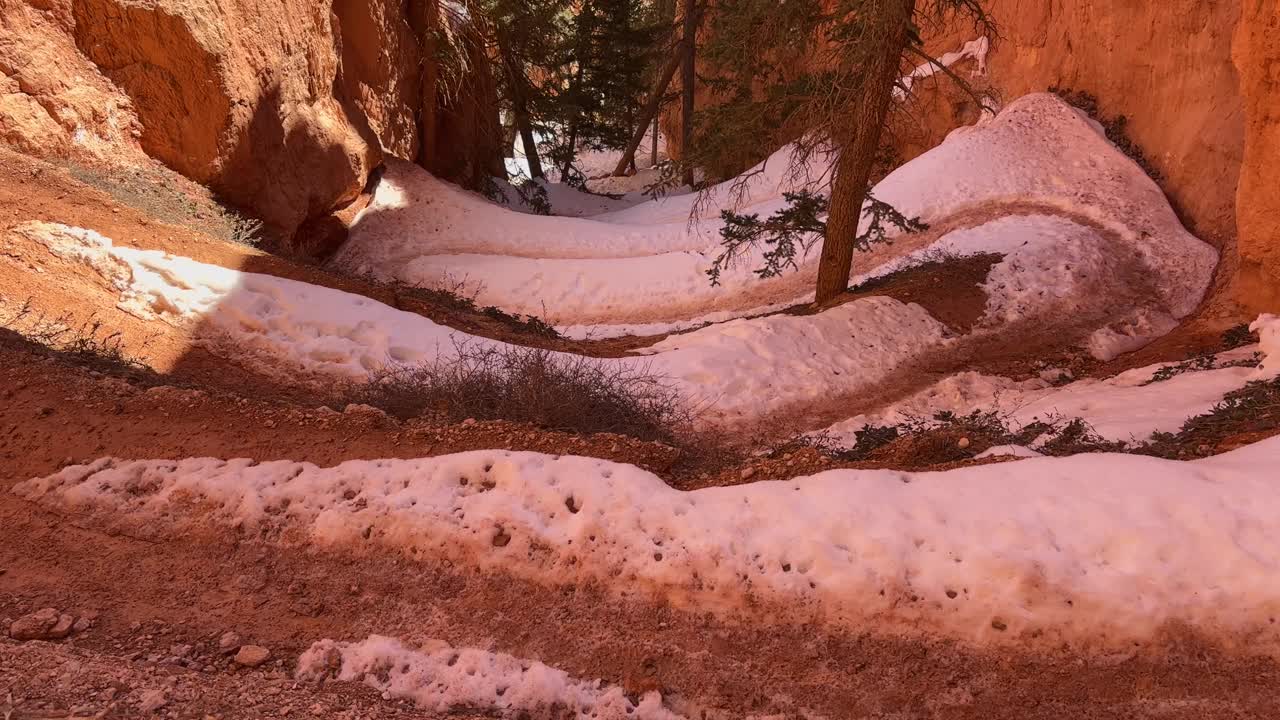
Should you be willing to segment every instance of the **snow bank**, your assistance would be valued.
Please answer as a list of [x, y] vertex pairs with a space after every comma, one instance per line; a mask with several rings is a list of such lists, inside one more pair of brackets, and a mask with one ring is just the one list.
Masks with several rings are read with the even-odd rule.
[[886, 632], [928, 631], [968, 640], [1112, 647], [1154, 638], [1166, 622], [1183, 622], [1224, 641], [1247, 640], [1255, 652], [1274, 650], [1280, 629], [1273, 622], [1280, 609], [1280, 495], [1277, 491], [1280, 437], [1210, 460], [1183, 463], [1128, 455], [1084, 455], [963, 468], [943, 473], [841, 470], [788, 481], [680, 492], [639, 468], [586, 458], [490, 451], [419, 460], [359, 461], [322, 469], [306, 463], [200, 459], [128, 462], [106, 459], [17, 485], [14, 492], [43, 506], [86, 513], [132, 532], [177, 536], [233, 525], [246, 537], [291, 545], [326, 546], [354, 553], [401, 551], [412, 557], [441, 557], [550, 584], [597, 582], [623, 594], [650, 591], [706, 611], [740, 613], [763, 604], [794, 620], [827, 622]]
[[1258, 334], [1260, 339], [1260, 348], [1265, 356], [1261, 369], [1269, 375], [1280, 374], [1280, 317], [1270, 314], [1263, 314], [1255, 322], [1250, 325], [1250, 331]]
[[[392, 164], [371, 207], [364, 212], [335, 262], [343, 268], [432, 287], [452, 278], [471, 278], [480, 302], [513, 312], [542, 315], [559, 325], [647, 325], [658, 328], [711, 314], [744, 315], [759, 307], [800, 301], [809, 293], [817, 253], [804, 260], [801, 272], [761, 282], [751, 271], [759, 265], [758, 256], [748, 256], [724, 275], [722, 287], [711, 287], [705, 273], [719, 252], [719, 209], [733, 205], [733, 183], [722, 184], [700, 199], [687, 195], [586, 219], [530, 217], [506, 211], [435, 179], [410, 164]], [[1048, 231], [1031, 239], [1042, 245], [1094, 234], [1084, 268], [1058, 263], [1058, 271], [1085, 280], [1087, 272], [1128, 284], [1125, 297], [1110, 299], [1088, 294], [1088, 300], [1128, 312], [1090, 342], [1090, 349], [1102, 358], [1133, 349], [1169, 328], [1196, 307], [1208, 286], [1216, 260], [1216, 252], [1184, 231], [1158, 187], [1091, 126], [1087, 119], [1052, 94], [1026, 95], [981, 125], [956, 131], [942, 145], [899, 168], [876, 187], [875, 194], [910, 216], [918, 216], [936, 226], [937, 232], [901, 238], [858, 259], [871, 267], [892, 261], [955, 230], [988, 233], [980, 227], [1009, 215], [1057, 215], [1076, 224], [1070, 231], [1028, 224], [1026, 231]], [[786, 147], [746, 179], [745, 211], [767, 215], [782, 205], [782, 190], [827, 179], [826, 161], [816, 157], [799, 179], [789, 179]], [[690, 223], [689, 213], [696, 201], [705, 204], [701, 219]], [[1023, 283], [1026, 288], [1053, 277], [1041, 274]], [[1025, 298], [1012, 298], [1009, 306], [1022, 305]]]
[[899, 100], [905, 99], [906, 95], [913, 89], [915, 81], [928, 78], [964, 60], [971, 59], [975, 61], [976, 66], [971, 75], [981, 76], [986, 74], [986, 62], [990, 47], [990, 39], [984, 36], [965, 43], [960, 50], [944, 54], [934, 62], [925, 62], [914, 68], [912, 72], [900, 79], [900, 87], [894, 90], [895, 97]]
[[[188, 328], [197, 341], [220, 353], [257, 362], [262, 368], [296, 380], [298, 372], [323, 378], [366, 379], [372, 371], [396, 364], [415, 364], [456, 357], [458, 346], [497, 347], [501, 343], [452, 330], [413, 313], [402, 312], [362, 296], [266, 275], [235, 271], [161, 253], [117, 246], [94, 231], [33, 221], [15, 229], [55, 254], [94, 267], [119, 295], [119, 307], [143, 319], [163, 321]], [[882, 379], [888, 373], [943, 343], [946, 329], [920, 307], [874, 296], [813, 316], [780, 315], [730, 322], [669, 339], [647, 350], [648, 357], [600, 361], [645, 366], [651, 373], [668, 381], [710, 422], [747, 420], [821, 397], [859, 392]]]
[[971, 372], [959, 373], [877, 412], [846, 419], [822, 431], [841, 448], [856, 445], [856, 432], [870, 426], [891, 426], [915, 419], [928, 421], [942, 411], [964, 416], [976, 411], [998, 413], [1013, 431], [1037, 421], [1084, 419], [1102, 439], [1137, 444], [1160, 432], [1177, 433], [1187, 419], [1209, 412], [1225, 395], [1263, 377], [1259, 370], [1247, 366], [1227, 367], [1220, 366], [1254, 358], [1256, 347], [1248, 347], [1216, 356], [1217, 369], [1184, 372], [1153, 383], [1156, 373], [1174, 364], [1164, 363], [1131, 370], [1107, 379], [1083, 379], [1057, 388], [1042, 379], [1018, 381]]
[[539, 662], [475, 649], [455, 649], [441, 642], [417, 651], [392, 638], [375, 635], [357, 643], [322, 640], [312, 645], [298, 660], [297, 676], [301, 680], [311, 682], [332, 677], [341, 681], [361, 682], [393, 698], [408, 699], [427, 710], [443, 713], [462, 709], [535, 719], [556, 720], [568, 717], [588, 717], [600, 720], [678, 720], [678, 716], [663, 707], [659, 692], [648, 692], [636, 705], [631, 702], [620, 687], [574, 679], [562, 671]]

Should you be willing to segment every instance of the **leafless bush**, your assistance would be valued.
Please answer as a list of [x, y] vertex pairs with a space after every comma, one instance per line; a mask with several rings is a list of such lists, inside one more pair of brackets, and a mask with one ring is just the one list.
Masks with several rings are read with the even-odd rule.
[[420, 417], [455, 423], [469, 418], [529, 423], [548, 429], [584, 433], [616, 433], [647, 440], [670, 440], [691, 422], [691, 414], [675, 390], [645, 365], [553, 353], [545, 349], [460, 343], [451, 357], [414, 365], [393, 365], [374, 374], [369, 381], [344, 393], [343, 403], [360, 403], [377, 407], [401, 419]]
[[14, 310], [7, 310], [0, 306], [0, 325], [19, 334], [29, 341], [56, 351], [64, 357], [77, 363], [102, 369], [126, 373], [145, 367], [143, 363], [125, 352], [122, 333], [111, 330], [100, 320], [95, 317], [76, 322], [69, 313], [53, 318], [34, 309], [28, 300]]

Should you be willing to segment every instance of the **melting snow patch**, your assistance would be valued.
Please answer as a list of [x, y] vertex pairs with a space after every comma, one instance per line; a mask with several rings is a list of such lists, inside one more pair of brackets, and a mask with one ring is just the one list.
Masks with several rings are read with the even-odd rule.
[[1082, 419], [1104, 440], [1139, 443], [1160, 432], [1177, 432], [1187, 419], [1209, 412], [1225, 395], [1263, 377], [1263, 373], [1249, 366], [1256, 357], [1256, 345], [1219, 354], [1215, 359], [1216, 369], [1190, 370], [1161, 380], [1157, 374], [1174, 364], [1166, 363], [1130, 370], [1108, 379], [1085, 379], [1057, 387], [1042, 379], [1018, 381], [971, 372], [959, 373], [875, 413], [858, 416], [836, 423], [822, 432], [839, 446], [854, 447], [857, 432], [869, 426], [889, 426], [917, 420], [929, 421], [943, 411], [961, 416], [976, 412], [995, 412], [1014, 431], [1035, 422]]
[[963, 468], [943, 473], [843, 470], [788, 481], [681, 492], [639, 468], [592, 459], [490, 451], [419, 460], [350, 462], [329, 469], [295, 462], [254, 463], [246, 460], [99, 461], [19, 484], [14, 492], [47, 507], [81, 511], [133, 532], [183, 536], [221, 525], [266, 542], [340, 548], [355, 553], [398, 551], [412, 557], [440, 557], [553, 585], [592, 582], [622, 590], [645, 589], [710, 610], [741, 613], [745, 603], [769, 603], [803, 622], [814, 618], [887, 632], [931, 630], [966, 639], [1113, 646], [1154, 636], [1165, 622], [1182, 621], [1224, 640], [1248, 638], [1262, 651], [1278, 638], [1272, 620], [1280, 611], [1280, 495], [1276, 491], [1280, 437], [1206, 461], [1175, 462], [1130, 455], [1084, 455]]
[[660, 694], [650, 691], [637, 703], [632, 703], [620, 687], [574, 679], [564, 672], [539, 662], [473, 649], [454, 649], [440, 642], [434, 648], [412, 649], [392, 638], [375, 635], [355, 644], [325, 640], [313, 644], [298, 660], [297, 678], [310, 682], [331, 678], [363, 683], [391, 697], [408, 699], [425, 709], [441, 713], [461, 709], [516, 716], [533, 720], [562, 720], [571, 716], [596, 720], [676, 720], [680, 717], [663, 707]]
[[1260, 348], [1265, 357], [1261, 367], [1262, 371], [1268, 375], [1280, 374], [1280, 317], [1270, 314], [1263, 314], [1255, 322], [1250, 325], [1250, 331], [1257, 333], [1260, 339]]

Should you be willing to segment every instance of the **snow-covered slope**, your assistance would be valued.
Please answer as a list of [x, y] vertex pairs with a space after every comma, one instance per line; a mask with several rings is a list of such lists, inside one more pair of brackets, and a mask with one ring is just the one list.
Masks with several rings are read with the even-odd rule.
[[[34, 221], [15, 230], [59, 256], [94, 268], [117, 299], [118, 307], [140, 318], [181, 326], [215, 352], [256, 364], [259, 368], [297, 381], [300, 377], [366, 379], [372, 371], [391, 365], [424, 363], [455, 357], [460, 346], [496, 347], [503, 343], [458, 332], [416, 314], [400, 311], [362, 296], [261, 274], [241, 272], [156, 252], [122, 247], [93, 231]], [[704, 421], [716, 423], [746, 420], [820, 398], [863, 391], [900, 366], [943, 344], [947, 330], [920, 307], [874, 296], [811, 316], [782, 315], [737, 320], [672, 338], [649, 349], [647, 357], [601, 361], [644, 368], [673, 385], [692, 407], [702, 408]]]
[[[800, 274], [761, 282], [751, 272], [759, 264], [751, 256], [725, 274], [722, 287], [711, 287], [704, 273], [718, 252], [719, 209], [731, 205], [731, 183], [710, 192], [701, 219], [689, 222], [692, 195], [649, 203], [589, 219], [531, 218], [506, 211], [444, 184], [407, 164], [392, 167], [374, 203], [363, 213], [336, 262], [341, 267], [416, 284], [436, 285], [448, 278], [470, 278], [479, 302], [526, 314], [543, 314], [555, 323], [597, 325], [678, 322], [710, 313], [744, 314], [759, 306], [805, 299], [815, 257], [808, 258]], [[989, 221], [1017, 214], [1057, 215], [1074, 227], [1032, 227], [1027, 238], [1040, 246], [1077, 242], [1085, 233], [1097, 236], [1092, 244], [1104, 246], [1105, 263], [1093, 263], [1081, 272], [1110, 267], [1128, 268], [1130, 285], [1154, 305], [1129, 321], [1145, 337], [1169, 330], [1173, 319], [1187, 315], [1204, 295], [1216, 260], [1215, 251], [1183, 230], [1158, 187], [1114, 147], [1082, 115], [1053, 95], [1035, 94], [1017, 100], [991, 121], [957, 131], [942, 145], [898, 169], [875, 188], [878, 197], [935, 225], [937, 232], [905, 237], [858, 260], [866, 268], [888, 262], [946, 236], [946, 229], [971, 230], [994, 244], [1007, 244], [999, 231], [982, 229]], [[781, 204], [781, 191], [787, 187], [785, 148], [747, 182], [749, 211], [767, 214]], [[826, 178], [818, 162], [806, 173], [810, 179]], [[1102, 345], [1131, 349], [1132, 343], [1104, 341]]]
[[1186, 622], [1215, 639], [1249, 642], [1253, 652], [1275, 651], [1280, 631], [1273, 622], [1280, 608], [1280, 504], [1275, 469], [1280, 463], [1280, 437], [1209, 460], [1181, 463], [1128, 455], [1086, 455], [972, 467], [941, 473], [839, 470], [789, 481], [680, 492], [638, 468], [592, 459], [490, 451], [419, 460], [359, 461], [325, 469], [304, 463], [201, 459], [128, 462], [106, 459], [17, 485], [14, 492], [44, 506], [90, 515], [108, 525], [163, 536], [236, 526], [247, 536], [358, 553], [400, 551], [420, 559], [440, 556], [553, 584], [597, 582], [621, 592], [650, 591], [712, 611], [738, 612], [749, 604], [776, 608], [782, 617], [904, 632], [933, 631], [968, 640], [1116, 647], [1154, 638], [1167, 622]]
[[1166, 363], [1130, 370], [1108, 379], [1087, 378], [1056, 387], [1042, 379], [1018, 381], [971, 372], [959, 373], [871, 414], [852, 417], [827, 428], [821, 434], [842, 448], [856, 445], [856, 432], [868, 426], [890, 426], [909, 421], [931, 422], [938, 413], [947, 412], [962, 416], [975, 412], [996, 412], [1012, 431], [1036, 422], [1084, 420], [1101, 439], [1137, 444], [1160, 432], [1177, 432], [1189, 418], [1207, 413], [1229, 393], [1275, 374], [1254, 367], [1258, 346], [1251, 346], [1216, 356], [1213, 369], [1189, 370], [1161, 380], [1156, 374], [1174, 364]]

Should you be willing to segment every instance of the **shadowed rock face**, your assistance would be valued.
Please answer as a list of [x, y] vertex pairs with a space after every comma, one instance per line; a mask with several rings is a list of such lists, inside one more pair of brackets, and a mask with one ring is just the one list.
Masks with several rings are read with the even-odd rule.
[[143, 3], [126, 0], [73, 0], [75, 46], [130, 98], [142, 126], [140, 145], [149, 155], [215, 190], [235, 204], [253, 209], [278, 236], [289, 237], [306, 218], [331, 211], [355, 198], [370, 170], [381, 160], [381, 149], [362, 114], [350, 111], [335, 92], [339, 69], [339, 49], [329, 11], [298, 0], [165, 0]]
[[22, 151], [46, 157], [90, 157], [128, 165], [148, 155], [218, 192], [227, 200], [262, 218], [271, 232], [295, 250], [309, 245], [295, 236], [356, 199], [386, 152], [417, 161], [447, 177], [468, 178], [479, 168], [492, 169], [500, 151], [486, 120], [496, 121], [496, 104], [483, 54], [468, 59], [474, 77], [460, 80], [488, 91], [457, 93], [449, 107], [439, 100], [436, 88], [421, 81], [432, 17], [408, 17], [419, 6], [388, 1], [317, 3], [300, 0], [0, 0], [0, 141]]

